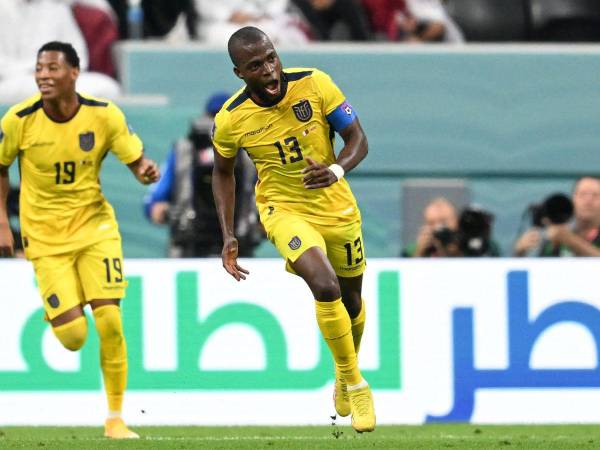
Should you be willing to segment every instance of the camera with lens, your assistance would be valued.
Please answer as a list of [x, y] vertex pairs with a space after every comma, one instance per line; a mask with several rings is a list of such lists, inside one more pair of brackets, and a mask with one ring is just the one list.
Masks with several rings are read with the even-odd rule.
[[473, 207], [468, 207], [463, 210], [459, 216], [458, 233], [458, 238], [459, 248], [463, 256], [481, 256], [490, 255], [491, 232], [494, 216], [490, 213], [484, 210]]
[[467, 207], [461, 213], [458, 220], [458, 229], [455, 231], [447, 227], [439, 228], [433, 231], [433, 236], [448, 253], [449, 256], [484, 256], [490, 254], [491, 232], [493, 217], [491, 213], [475, 207]]
[[528, 211], [531, 218], [531, 222], [534, 227], [542, 228], [546, 219], [552, 224], [564, 224], [570, 221], [573, 215], [574, 208], [571, 199], [567, 196], [561, 193], [556, 193], [549, 196], [540, 203], [530, 205]]

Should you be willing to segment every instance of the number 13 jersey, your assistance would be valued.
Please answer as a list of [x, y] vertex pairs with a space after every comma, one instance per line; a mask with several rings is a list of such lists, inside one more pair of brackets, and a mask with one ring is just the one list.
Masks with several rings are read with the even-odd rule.
[[304, 187], [302, 170], [308, 166], [306, 157], [327, 165], [335, 163], [334, 142], [335, 131], [341, 131], [356, 119], [356, 115], [340, 90], [326, 73], [315, 69], [284, 69], [280, 85], [284, 96], [276, 105], [266, 107], [255, 104], [245, 89], [241, 89], [228, 100], [216, 117], [213, 138], [214, 148], [224, 157], [233, 159], [239, 149], [247, 152], [257, 168], [256, 202], [260, 212], [269, 207], [291, 212], [323, 225], [353, 222], [360, 219], [360, 214], [354, 197], [347, 182], [344, 178], [326, 188], [308, 189]]

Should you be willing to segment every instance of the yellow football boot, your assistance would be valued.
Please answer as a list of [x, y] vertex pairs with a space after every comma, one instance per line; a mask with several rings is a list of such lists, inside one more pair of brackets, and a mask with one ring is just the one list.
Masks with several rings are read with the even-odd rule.
[[350, 401], [352, 420], [352, 426], [358, 433], [374, 431], [376, 421], [373, 398], [370, 388], [364, 379], [359, 385], [353, 386], [347, 389]]
[[343, 378], [339, 372], [336, 367], [334, 390], [333, 396], [335, 409], [338, 415], [342, 417], [345, 417], [351, 414], [350, 400], [347, 391], [347, 386]]
[[105, 424], [105, 429], [104, 436], [109, 438], [118, 439], [138, 439], [139, 435], [128, 428], [120, 417], [115, 417], [106, 419]]

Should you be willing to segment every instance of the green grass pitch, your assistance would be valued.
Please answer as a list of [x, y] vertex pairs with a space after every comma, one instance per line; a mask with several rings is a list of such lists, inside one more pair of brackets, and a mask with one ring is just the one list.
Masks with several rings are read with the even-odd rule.
[[264, 449], [402, 449], [410, 450], [423, 449], [538, 449], [543, 450], [566, 449], [600, 449], [600, 427], [592, 425], [502, 426], [461, 425], [379, 426], [375, 432], [359, 435], [348, 426], [252, 427], [132, 427], [142, 435], [141, 440], [121, 441], [112, 441], [101, 437], [102, 431], [101, 427], [0, 427], [0, 449], [6, 449], [98, 449], [226, 449], [230, 450], [241, 449], [259, 450]]

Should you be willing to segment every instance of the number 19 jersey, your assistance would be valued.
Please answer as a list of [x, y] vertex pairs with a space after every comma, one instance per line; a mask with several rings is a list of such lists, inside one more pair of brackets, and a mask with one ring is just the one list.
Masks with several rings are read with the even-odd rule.
[[18, 156], [21, 181], [20, 208], [21, 231], [26, 257], [30, 259], [75, 251], [105, 239], [120, 238], [113, 209], [101, 193], [99, 175], [102, 162], [110, 150], [125, 164], [133, 162], [142, 156], [142, 142], [129, 128], [121, 111], [112, 103], [78, 95], [80, 106], [74, 117], [65, 122], [56, 122], [49, 118], [44, 111], [41, 98], [38, 94], [10, 108], [0, 122], [0, 165], [9, 166]]
[[241, 89], [228, 100], [216, 117], [213, 138], [214, 148], [224, 157], [233, 159], [239, 149], [247, 152], [257, 168], [258, 180], [256, 187], [256, 200], [259, 211], [270, 208], [291, 212], [319, 224], [325, 225], [354, 222], [360, 219], [360, 214], [354, 197], [347, 182], [344, 178], [326, 188], [308, 189], [304, 187], [302, 170], [307, 167], [306, 157], [327, 165], [335, 163], [334, 143], [335, 129], [339, 130], [339, 115], [345, 116], [341, 123], [347, 124], [356, 117], [350, 105], [345, 102], [345, 97], [327, 74], [316, 69], [297, 69], [284, 70], [281, 82], [284, 97], [275, 105], [266, 107], [256, 104], [245, 90]]

